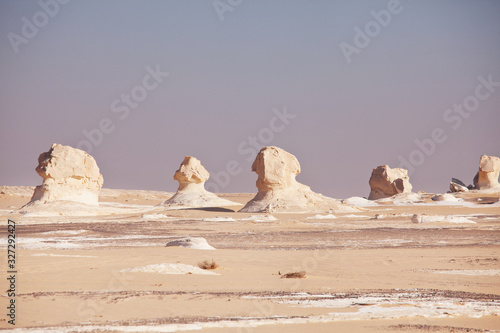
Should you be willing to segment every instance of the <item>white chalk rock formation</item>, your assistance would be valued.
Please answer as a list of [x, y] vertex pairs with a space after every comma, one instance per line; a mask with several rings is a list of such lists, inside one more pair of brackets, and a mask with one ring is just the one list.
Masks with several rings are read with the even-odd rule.
[[464, 216], [456, 216], [452, 215], [444, 216], [433, 215], [419, 214], [414, 214], [410, 220], [414, 223], [432, 223], [437, 222], [460, 223], [470, 223], [474, 224], [477, 223], [473, 221]]
[[449, 193], [444, 193], [446, 194], [442, 194], [436, 195], [431, 197], [431, 200], [435, 201], [448, 202], [457, 202], [461, 201], [460, 199]]
[[295, 156], [280, 148], [271, 146], [272, 147], [264, 147], [258, 154], [252, 166], [252, 171], [256, 172], [258, 176], [257, 184], [258, 191], [257, 195], [242, 208], [240, 212], [254, 213], [259, 212], [305, 212], [322, 211], [349, 212], [358, 211], [361, 209], [341, 203], [339, 201], [314, 192], [307, 186], [297, 182], [295, 178], [300, 172], [300, 164]]
[[215, 248], [208, 244], [208, 243], [205, 238], [199, 237], [190, 237], [188, 238], [177, 239], [172, 241], [171, 241], [166, 244], [167, 247], [175, 246], [176, 247], [182, 247], [194, 249], [209, 250], [215, 250]]
[[173, 208], [183, 208], [214, 207], [238, 205], [240, 204], [219, 197], [215, 194], [207, 191], [204, 186], [209, 177], [208, 171], [203, 167], [198, 159], [190, 156], [185, 156], [185, 158], [174, 175], [174, 179], [179, 182], [179, 186], [177, 192], [169, 199], [158, 205]]
[[408, 171], [406, 169], [398, 168], [391, 169], [388, 165], [383, 165], [373, 169], [369, 182], [371, 190], [368, 199], [370, 200], [374, 200], [391, 197], [400, 193], [410, 193], [412, 189], [412, 186], [409, 181]]
[[84, 151], [69, 146], [65, 146], [58, 144], [53, 144], [48, 152], [43, 153], [39, 156], [36, 171], [43, 179], [42, 185], [37, 186], [29, 204], [27, 205], [35, 205], [61, 201], [67, 201], [89, 205], [98, 205], [98, 196], [103, 184], [103, 178], [96, 163], [95, 159]]
[[498, 180], [500, 171], [500, 158], [495, 156], [482, 155], [480, 159], [479, 168], [478, 172], [474, 178], [474, 187], [479, 190], [500, 190], [500, 184]]
[[220, 275], [220, 274], [210, 271], [199, 268], [191, 265], [179, 263], [162, 263], [160, 264], [155, 264], [139, 267], [135, 267], [121, 270], [121, 272], [133, 272], [146, 273], [169, 274], [178, 274], [176, 275], [185, 274], [211, 275]]

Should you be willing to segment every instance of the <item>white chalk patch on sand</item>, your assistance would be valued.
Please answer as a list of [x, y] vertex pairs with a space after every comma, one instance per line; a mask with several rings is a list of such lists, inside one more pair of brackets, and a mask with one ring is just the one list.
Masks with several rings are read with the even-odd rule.
[[143, 214], [141, 217], [142, 219], [151, 220], [163, 219], [174, 218], [167, 215], [158, 213], [154, 213], [152, 214]]
[[155, 207], [156, 206], [148, 205], [144, 205], [128, 204], [113, 202], [99, 202], [99, 206], [104, 207], [114, 207], [119, 208], [138, 209], [154, 209]]
[[[293, 304], [300, 307], [323, 308], [335, 308], [342, 311], [336, 312], [331, 312], [328, 314], [338, 320], [350, 320], [385, 319], [390, 319], [406, 317], [427, 317], [440, 318], [462, 316], [477, 318], [484, 316], [496, 315], [500, 309], [500, 304], [497, 302], [488, 302], [469, 300], [463, 300], [457, 301], [457, 299], [442, 297], [422, 298], [412, 294], [402, 293], [403, 294], [358, 297], [346, 298], [335, 298], [318, 300], [316, 296], [310, 296], [314, 299], [303, 299], [299, 300], [291, 299], [281, 301], [278, 303]], [[357, 310], [352, 312], [345, 312], [346, 308]]]
[[[62, 214], [57, 213], [50, 211], [40, 211], [38, 212], [31, 212], [25, 213], [24, 212], [23, 217], [29, 217], [33, 218], [40, 217], [45, 217], [62, 216]], [[78, 214], [76, 213], [72, 216], [83, 216], [86, 214]]]
[[[478, 215], [482, 215], [482, 214], [475, 214], [470, 216], [476, 216], [481, 218], [481, 220], [496, 220], [500, 221], [500, 216], [480, 216]], [[485, 215], [487, 214], [483, 214], [484, 215]]]
[[370, 216], [362, 215], [350, 214], [346, 214], [348, 215], [344, 215], [340, 217], [347, 218], [371, 218]]
[[215, 217], [213, 218], [203, 218], [202, 221], [209, 222], [235, 222], [236, 220], [230, 217]]
[[458, 197], [459, 201], [454, 202], [450, 201], [435, 201], [427, 203], [419, 203], [416, 205], [433, 205], [452, 206], [458, 206], [472, 208], [478, 208], [492, 206], [490, 205], [484, 205], [473, 202], [469, 202], [464, 200]]
[[88, 231], [86, 230], [57, 230], [55, 231], [43, 232], [39, 234], [42, 235], [62, 235], [60, 234], [67, 235], [76, 235], [80, 234], [85, 233]]
[[334, 215], [332, 214], [324, 215], [319, 214], [315, 215], [311, 217], [307, 217], [306, 219], [334, 219], [338, 218]]
[[500, 270], [436, 270], [432, 273], [443, 274], [461, 275], [474, 276], [500, 276]]
[[422, 196], [417, 193], [402, 193], [392, 197], [380, 199], [376, 201], [384, 203], [391, 203], [392, 201], [392, 204], [398, 206], [402, 205], [411, 204], [421, 203], [423, 200]]
[[277, 218], [271, 215], [252, 215], [246, 218], [242, 218], [241, 221], [246, 221], [263, 222], [269, 222], [278, 220]]
[[446, 216], [446, 217], [445, 221], [451, 223], [477, 223], [473, 221], [464, 216]]
[[[111, 237], [96, 237], [86, 236], [64, 237], [43, 238], [39, 237], [27, 237], [21, 238], [17, 243], [21, 249], [30, 250], [62, 249], [80, 249], [102, 247], [117, 246], [117, 241], [130, 240], [134, 240], [149, 239], [147, 243], [134, 243], [130, 242], [124, 243], [122, 242], [118, 245], [125, 246], [161, 246], [164, 242], [163, 238], [158, 240], [158, 244], [155, 239], [151, 239], [151, 236], [141, 235], [125, 235], [127, 236]], [[6, 248], [6, 245], [0, 245], [0, 248]]]
[[42, 256], [59, 257], [72, 257], [77, 258], [75, 257], [82, 258], [96, 258], [99, 256], [93, 256], [75, 255], [71, 255], [55, 254], [39, 253], [35, 253], [37, 254], [32, 254], [29, 256]]
[[378, 206], [378, 203], [372, 200], [368, 200], [368, 199], [361, 197], [356, 196], [352, 197], [342, 200], [342, 203], [348, 204], [360, 207]]
[[75, 241], [80, 237], [66, 238], [61, 237], [53, 238], [44, 238], [30, 237], [26, 237], [19, 240], [16, 245], [20, 248], [26, 250], [34, 250], [57, 249], [81, 249], [85, 246], [83, 244], [79, 244]]
[[221, 275], [211, 271], [201, 269], [201, 268], [190, 265], [178, 263], [163, 263], [161, 264], [156, 264], [139, 267], [130, 268], [121, 270], [121, 272], [136, 272], [147, 273], [170, 274], [188, 274], [211, 275]]
[[120, 214], [133, 214], [143, 212], [150, 212], [156, 207], [148, 205], [136, 205], [116, 203], [102, 202], [95, 206], [66, 201], [54, 201], [44, 204], [34, 204], [31, 206], [26, 206], [19, 211], [23, 217], [37, 218], [52, 217], [79, 217], [98, 216]]
[[[171, 332], [201, 330], [205, 328], [253, 328], [261, 326], [323, 323], [356, 320], [412, 318], [452, 318], [459, 317], [480, 318], [484, 316], [497, 316], [500, 310], [499, 302], [488, 302], [440, 297], [422, 298], [416, 295], [404, 294], [358, 297], [344, 297], [336, 298], [332, 295], [310, 295], [311, 300], [307, 300], [308, 294], [284, 296], [254, 297], [241, 297], [250, 298], [268, 299], [278, 303], [307, 308], [322, 308], [339, 309], [324, 315], [313, 315], [305, 317], [296, 317], [292, 318], [277, 315], [261, 317], [246, 317], [236, 316], [229, 320], [198, 322], [187, 324], [139, 325], [135, 326], [102, 325], [59, 327], [45, 327], [38, 330], [31, 328], [19, 328], [10, 331], [15, 332], [26, 332], [61, 333], [107, 331], [130, 333], [135, 332]], [[326, 298], [321, 300], [317, 298]]]
[[382, 203], [391, 204], [395, 206], [403, 206], [407, 205], [416, 206], [434, 206], [438, 205], [445, 206], [459, 206], [471, 208], [479, 208], [483, 206], [492, 206], [490, 205], [480, 205], [476, 203], [472, 202], [468, 202], [460, 198], [448, 199], [440, 201], [436, 201], [426, 202], [423, 196], [417, 193], [403, 193], [405, 194], [400, 194], [393, 197], [386, 198], [377, 200], [377, 202]]
[[347, 240], [343, 242], [339, 241], [334, 245], [348, 246], [368, 248], [371, 247], [377, 247], [381, 246], [386, 247], [390, 246], [393, 247], [398, 247], [403, 245], [404, 244], [413, 242], [411, 240], [399, 239], [395, 239], [389, 238], [387, 239], [379, 239], [371, 241], [361, 241]]
[[476, 223], [465, 216], [455, 215], [442, 216], [436, 215], [415, 214], [411, 219], [413, 223], [428, 223], [437, 222], [460, 223], [470, 223], [474, 224]]

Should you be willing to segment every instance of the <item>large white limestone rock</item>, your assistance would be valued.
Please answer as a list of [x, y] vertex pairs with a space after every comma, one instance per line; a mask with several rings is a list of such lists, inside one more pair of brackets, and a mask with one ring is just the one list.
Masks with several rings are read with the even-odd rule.
[[314, 192], [307, 186], [297, 182], [295, 178], [300, 172], [300, 164], [295, 156], [278, 147], [271, 146], [262, 148], [258, 154], [252, 166], [252, 171], [256, 172], [258, 176], [257, 184], [258, 191], [257, 195], [242, 208], [239, 212], [309, 212], [320, 211], [349, 212], [358, 211], [361, 209], [344, 204], [339, 201]]
[[209, 179], [209, 173], [201, 164], [199, 160], [190, 156], [185, 156], [185, 158], [174, 175], [174, 179], [179, 182], [179, 186], [177, 192], [169, 199], [158, 205], [173, 209], [184, 208], [220, 207], [227, 206], [239, 205], [239, 203], [233, 202], [219, 197], [215, 194], [207, 191], [204, 187], [205, 182]]
[[412, 186], [409, 181], [408, 171], [406, 169], [398, 168], [391, 169], [388, 165], [383, 165], [373, 169], [369, 182], [371, 190], [368, 199], [370, 200], [374, 200], [391, 197], [400, 193], [410, 193], [412, 189]]
[[500, 158], [495, 156], [482, 155], [480, 159], [479, 168], [478, 172], [474, 178], [474, 187], [479, 190], [500, 190], [500, 184], [498, 180], [500, 171]]
[[43, 178], [43, 184], [36, 187], [30, 202], [28, 205], [39, 204], [43, 204], [60, 201], [68, 201], [88, 205], [98, 206], [98, 196], [103, 184], [103, 178], [96, 163], [95, 159], [84, 151], [69, 146], [65, 146], [58, 144], [53, 144], [50, 150], [41, 154], [38, 159], [37, 173]]

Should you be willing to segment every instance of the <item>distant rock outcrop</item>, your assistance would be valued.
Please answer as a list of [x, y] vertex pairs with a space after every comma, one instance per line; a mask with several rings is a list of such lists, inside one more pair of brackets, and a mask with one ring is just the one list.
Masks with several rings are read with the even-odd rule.
[[179, 186], [177, 192], [169, 199], [158, 205], [173, 208], [181, 208], [214, 207], [238, 205], [240, 204], [219, 197], [215, 194], [207, 191], [204, 187], [205, 182], [209, 179], [209, 173], [201, 164], [199, 160], [190, 156], [185, 156], [185, 158], [174, 175], [174, 179], [179, 182]]
[[398, 168], [391, 169], [388, 165], [383, 165], [373, 169], [369, 182], [371, 190], [368, 199], [373, 200], [390, 197], [400, 193], [408, 193], [412, 191], [412, 186], [409, 181], [408, 171], [406, 169]]
[[65, 146], [58, 144], [53, 144], [50, 150], [41, 154], [38, 159], [37, 173], [43, 178], [43, 184], [36, 187], [30, 202], [28, 205], [43, 204], [60, 201], [67, 201], [89, 205], [98, 205], [98, 196], [103, 184], [103, 178], [96, 163], [95, 159], [84, 151], [69, 146]]
[[482, 155], [480, 159], [479, 168], [478, 172], [474, 178], [474, 187], [479, 190], [500, 190], [500, 184], [498, 180], [500, 171], [500, 158], [495, 156]]
[[252, 171], [256, 172], [258, 176], [257, 184], [258, 194], [239, 211], [252, 213], [259, 212], [294, 212], [325, 211], [346, 212], [359, 211], [359, 209], [339, 202], [339, 201], [314, 192], [307, 186], [297, 182], [295, 178], [300, 172], [300, 164], [295, 156], [280, 148], [271, 146], [272, 147], [264, 147], [258, 154], [252, 166]]
[[450, 183], [450, 191], [453, 192], [465, 192], [469, 191], [470, 188], [472, 188], [472, 186], [466, 186], [461, 180], [454, 178], [452, 178], [452, 180]]

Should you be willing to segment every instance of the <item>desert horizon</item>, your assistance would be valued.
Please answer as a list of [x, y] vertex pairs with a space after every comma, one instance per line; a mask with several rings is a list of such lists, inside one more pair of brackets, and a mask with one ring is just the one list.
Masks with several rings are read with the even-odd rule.
[[0, 233], [9, 242], [1, 249], [7, 258], [8, 290], [0, 296], [8, 315], [0, 319], [1, 327], [14, 332], [176, 332], [196, 330], [211, 332], [300, 332], [304, 331], [409, 332], [492, 331], [499, 327], [500, 226], [500, 158], [483, 155], [473, 184], [468, 187], [455, 178], [447, 194], [413, 192], [407, 170], [382, 165], [373, 170], [368, 184], [371, 190], [369, 197], [353, 197], [341, 200], [325, 197], [295, 180], [302, 168], [295, 155], [273, 146], [262, 148], [251, 167], [258, 176], [256, 184], [259, 193], [211, 193], [204, 188], [210, 175], [198, 158], [186, 156], [173, 176], [179, 184], [177, 192], [106, 189], [96, 161], [82, 150], [56, 144], [40, 155], [36, 170], [44, 181], [38, 187], [0, 186], [0, 212], [8, 227]]

